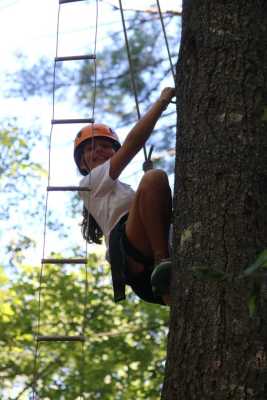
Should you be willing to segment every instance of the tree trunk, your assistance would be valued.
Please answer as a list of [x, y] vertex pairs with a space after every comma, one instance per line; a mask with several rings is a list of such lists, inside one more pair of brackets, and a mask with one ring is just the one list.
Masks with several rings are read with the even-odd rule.
[[[266, 276], [253, 273], [247, 278], [238, 279], [241, 272], [253, 262], [261, 251], [267, 248], [267, 48], [267, 0], [184, 0], [182, 38], [177, 70], [177, 97], [178, 125], [175, 194], [174, 239], [173, 306], [171, 310], [171, 317], [165, 380], [162, 395], [163, 400], [208, 400], [267, 399], [267, 366], [266, 362], [267, 318]], [[194, 276], [200, 268], [223, 271], [225, 280], [213, 279], [209, 273], [206, 281]], [[248, 303], [254, 286], [259, 286], [258, 304], [255, 315], [249, 315]]]

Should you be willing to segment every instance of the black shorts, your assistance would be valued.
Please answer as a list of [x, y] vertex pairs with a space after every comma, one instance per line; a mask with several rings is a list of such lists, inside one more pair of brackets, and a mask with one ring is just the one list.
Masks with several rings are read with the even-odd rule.
[[[154, 295], [150, 281], [154, 260], [144, 255], [130, 243], [126, 235], [125, 228], [125, 223], [127, 220], [128, 215], [125, 215], [113, 229], [110, 234], [109, 245], [109, 253], [111, 266], [114, 294], [114, 298], [115, 302], [125, 299], [125, 285], [129, 285], [137, 296], [143, 300], [152, 303], [164, 305], [161, 297]], [[135, 275], [131, 274], [127, 262], [127, 255], [145, 266], [144, 271]]]

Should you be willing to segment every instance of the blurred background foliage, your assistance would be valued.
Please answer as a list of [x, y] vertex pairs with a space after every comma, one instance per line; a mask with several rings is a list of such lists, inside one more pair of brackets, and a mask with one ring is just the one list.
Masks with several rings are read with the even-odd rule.
[[[85, 309], [86, 321], [86, 341], [83, 349], [81, 343], [41, 343], [38, 361], [38, 398], [55, 399], [78, 399], [82, 392], [85, 398], [100, 399], [160, 399], [159, 395], [164, 367], [168, 312], [165, 306], [156, 306], [140, 302], [130, 291], [128, 300], [119, 304], [114, 304], [108, 266], [92, 254], [88, 263], [88, 276], [89, 288], [85, 303], [85, 272], [81, 269], [60, 268], [50, 265], [46, 266], [42, 287], [40, 331], [44, 335], [80, 335]], [[0, 392], [1, 398], [20, 399], [29, 399], [33, 376], [34, 330], [38, 316], [37, 298], [39, 277], [36, 267], [21, 264], [15, 278], [10, 279], [2, 267], [0, 271], [0, 341], [1, 345], [0, 356]]]

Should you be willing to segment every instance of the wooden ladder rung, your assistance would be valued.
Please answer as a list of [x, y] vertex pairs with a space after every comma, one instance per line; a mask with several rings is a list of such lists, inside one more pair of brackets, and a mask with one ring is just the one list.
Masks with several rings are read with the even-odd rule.
[[50, 122], [53, 124], [64, 124], [81, 123], [94, 123], [94, 119], [90, 118], [84, 119], [54, 119]]
[[82, 55], [70, 56], [63, 56], [55, 57], [55, 62], [67, 61], [80, 60], [95, 60], [97, 55], [93, 54]]
[[80, 1], [84, 1], [82, 0], [59, 0], [59, 4], [70, 3]]
[[83, 1], [81, 0], [59, 0], [59, 4], [70, 3], [74, 3], [76, 1]]
[[89, 191], [91, 190], [87, 187], [73, 186], [48, 186], [47, 189], [47, 191]]
[[87, 263], [87, 259], [85, 258], [67, 259], [61, 258], [63, 259], [51, 258], [45, 258], [41, 260], [42, 265], [43, 264], [85, 264]]
[[77, 336], [66, 336], [56, 335], [54, 336], [37, 336], [37, 341], [40, 342], [49, 342], [68, 341], [78, 341], [83, 342], [85, 341], [85, 337], [81, 335]]

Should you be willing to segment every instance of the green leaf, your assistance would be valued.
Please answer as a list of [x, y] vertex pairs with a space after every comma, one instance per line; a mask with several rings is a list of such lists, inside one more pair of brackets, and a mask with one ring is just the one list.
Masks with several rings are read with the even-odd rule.
[[255, 316], [260, 295], [261, 286], [258, 282], [254, 282], [250, 295], [248, 302], [249, 314], [249, 315], [251, 318]]
[[214, 269], [212, 269], [206, 266], [201, 266], [197, 267], [192, 267], [193, 275], [196, 279], [204, 280], [208, 280], [221, 281], [225, 279], [229, 276], [222, 271], [221, 271]]
[[256, 259], [254, 263], [248, 267], [243, 271], [242, 275], [247, 276], [251, 275], [253, 273], [261, 268], [267, 268], [267, 249], [263, 250]]
[[257, 298], [256, 294], [252, 294], [254, 295], [251, 295], [248, 302], [249, 314], [249, 315], [251, 318], [255, 316], [257, 305]]

